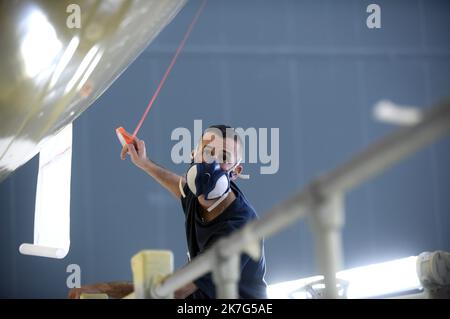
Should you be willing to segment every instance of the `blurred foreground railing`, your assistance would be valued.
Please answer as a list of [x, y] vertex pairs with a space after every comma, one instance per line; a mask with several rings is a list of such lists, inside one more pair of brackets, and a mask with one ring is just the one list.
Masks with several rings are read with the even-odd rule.
[[212, 272], [218, 298], [238, 298], [239, 266], [240, 253], [246, 253], [256, 260], [261, 252], [259, 244], [261, 240], [281, 231], [299, 219], [309, 215], [316, 242], [316, 252], [319, 268], [319, 273], [324, 275], [326, 289], [325, 298], [338, 298], [336, 272], [342, 268], [342, 228], [344, 224], [344, 196], [346, 192], [367, 180], [381, 173], [390, 167], [446, 134], [450, 131], [450, 100], [448, 99], [436, 105], [424, 113], [421, 121], [415, 125], [401, 128], [383, 138], [332, 171], [314, 180], [298, 193], [275, 207], [261, 218], [250, 223], [240, 230], [227, 237], [220, 240], [209, 249], [184, 267], [171, 275], [162, 282], [156, 284], [142, 283], [149, 289], [135, 289], [137, 298], [169, 298], [174, 291], [207, 273]]

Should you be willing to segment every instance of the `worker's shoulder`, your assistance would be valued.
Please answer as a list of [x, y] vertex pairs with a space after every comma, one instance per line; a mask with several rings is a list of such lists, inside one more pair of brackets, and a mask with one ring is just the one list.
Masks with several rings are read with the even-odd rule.
[[242, 207], [245, 210], [253, 215], [257, 216], [257, 215], [256, 211], [247, 198], [243, 192], [236, 184], [237, 183], [232, 182], [231, 184], [231, 188], [235, 194], [238, 201], [238, 205]]
[[235, 210], [235, 212], [234, 216], [238, 219], [249, 220], [256, 219], [258, 216], [255, 210], [251, 204], [244, 198], [246, 197], [241, 197], [240, 199], [239, 197], [239, 202]]
[[249, 202], [242, 192], [237, 188], [233, 189], [234, 193], [235, 191], [236, 199], [232, 205], [230, 214], [228, 215], [228, 219], [238, 224], [244, 224], [251, 220], [258, 218], [256, 211], [252, 205]]

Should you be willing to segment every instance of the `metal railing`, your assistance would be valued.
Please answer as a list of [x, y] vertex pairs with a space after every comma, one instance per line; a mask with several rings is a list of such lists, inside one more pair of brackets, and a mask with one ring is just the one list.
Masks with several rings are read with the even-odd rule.
[[254, 221], [227, 237], [221, 239], [205, 252], [162, 282], [152, 287], [150, 293], [151, 298], [166, 298], [179, 288], [208, 273], [212, 273], [217, 292], [217, 298], [238, 298], [239, 266], [240, 253], [246, 253], [257, 260], [261, 250], [259, 244], [261, 240], [275, 234], [299, 219], [310, 215], [316, 242], [316, 252], [320, 273], [324, 275], [326, 289], [325, 298], [338, 298], [336, 272], [341, 269], [342, 259], [342, 228], [344, 224], [344, 196], [345, 192], [384, 171], [396, 163], [448, 133], [450, 129], [450, 100], [446, 99], [424, 113], [421, 121], [413, 126], [400, 128], [383, 138], [332, 171], [314, 180], [298, 193], [275, 207], [260, 219]]

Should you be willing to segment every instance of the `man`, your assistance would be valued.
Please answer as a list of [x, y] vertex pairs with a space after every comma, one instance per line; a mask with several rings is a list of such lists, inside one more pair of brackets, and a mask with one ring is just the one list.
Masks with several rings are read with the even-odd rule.
[[[121, 155], [123, 161], [128, 153], [132, 162], [151, 176], [178, 199], [180, 199], [186, 220], [186, 233], [190, 259], [194, 258], [206, 250], [221, 237], [226, 236], [257, 217], [256, 213], [236, 184], [236, 180], [242, 173], [243, 167], [241, 163], [243, 152], [243, 143], [231, 127], [223, 125], [214, 125], [206, 129], [198, 146], [192, 154], [192, 164], [184, 177], [175, 174], [157, 165], [147, 157], [144, 141], [137, 139], [136, 145], [130, 144], [123, 147]], [[244, 298], [266, 298], [265, 265], [264, 249], [262, 245], [261, 257], [256, 262], [244, 253], [241, 257], [241, 271], [239, 285], [239, 297]], [[175, 298], [206, 299], [216, 297], [214, 284], [210, 273], [183, 287], [175, 292]], [[115, 297], [132, 291], [132, 285], [128, 283], [120, 283], [98, 284], [72, 290], [68, 297], [79, 297], [81, 292], [103, 292]]]

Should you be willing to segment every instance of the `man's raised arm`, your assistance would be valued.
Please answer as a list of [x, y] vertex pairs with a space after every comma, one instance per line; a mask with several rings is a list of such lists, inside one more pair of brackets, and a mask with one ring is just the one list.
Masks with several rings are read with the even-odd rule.
[[137, 142], [136, 141], [137, 150], [133, 144], [125, 144], [122, 149], [121, 154], [121, 159], [124, 160], [128, 152], [132, 161], [135, 165], [143, 170], [152, 177], [159, 183], [164, 187], [178, 199], [181, 197], [179, 186], [180, 178], [182, 179], [182, 188], [185, 184], [185, 178], [178, 175], [158, 165], [149, 159], [146, 154], [146, 150], [144, 141], [136, 138]]

